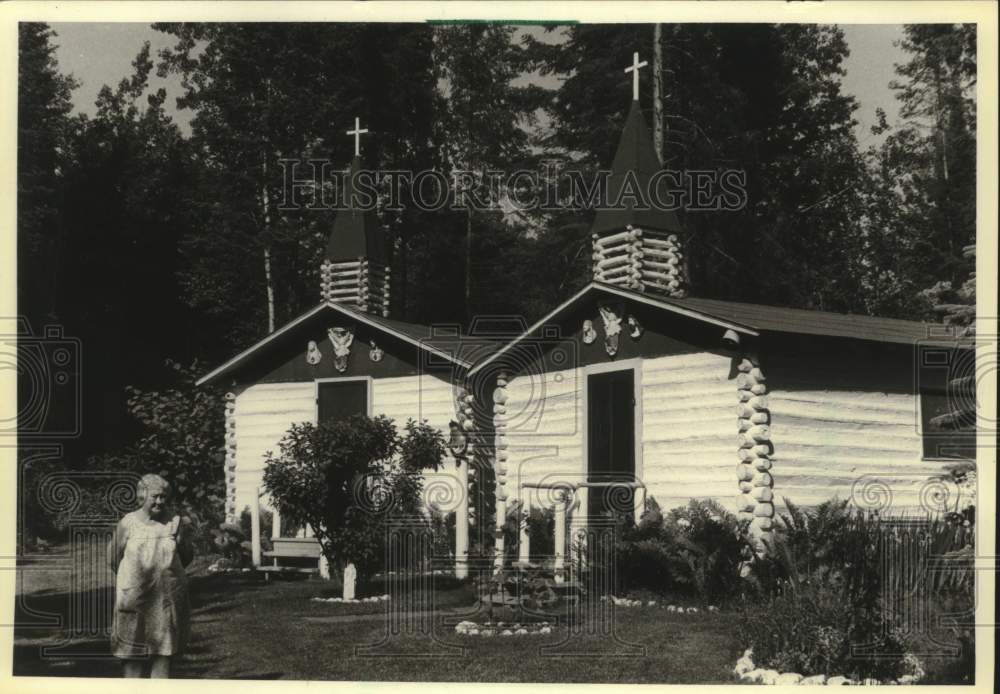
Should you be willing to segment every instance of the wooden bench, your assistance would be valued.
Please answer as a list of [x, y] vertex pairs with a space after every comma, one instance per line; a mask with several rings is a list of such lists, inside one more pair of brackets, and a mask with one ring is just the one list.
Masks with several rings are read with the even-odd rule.
[[262, 557], [272, 559], [272, 566], [259, 565], [258, 570], [265, 572], [265, 578], [271, 573], [319, 573], [318, 562], [322, 554], [319, 541], [312, 537], [276, 537], [271, 539], [272, 550], [262, 552]]

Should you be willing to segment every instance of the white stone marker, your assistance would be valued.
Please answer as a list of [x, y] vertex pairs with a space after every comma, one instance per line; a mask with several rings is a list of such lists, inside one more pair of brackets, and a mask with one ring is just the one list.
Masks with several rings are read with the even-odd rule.
[[353, 563], [348, 563], [344, 570], [343, 581], [343, 598], [345, 601], [355, 599], [355, 594], [357, 573], [356, 568]]

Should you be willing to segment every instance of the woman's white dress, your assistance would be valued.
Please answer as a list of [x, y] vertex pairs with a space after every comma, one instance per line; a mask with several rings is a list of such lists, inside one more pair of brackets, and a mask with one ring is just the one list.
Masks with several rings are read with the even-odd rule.
[[112, 636], [112, 651], [118, 658], [131, 658], [152, 655], [175, 655], [184, 649], [189, 634], [190, 608], [186, 574], [178, 552], [177, 523], [163, 523], [153, 520], [145, 521], [134, 511], [123, 518], [116, 542], [124, 542], [124, 553], [117, 570], [116, 595]]

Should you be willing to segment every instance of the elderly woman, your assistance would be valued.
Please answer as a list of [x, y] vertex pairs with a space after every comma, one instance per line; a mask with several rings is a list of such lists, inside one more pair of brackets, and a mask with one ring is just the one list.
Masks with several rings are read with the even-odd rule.
[[190, 611], [185, 567], [194, 555], [181, 517], [169, 514], [170, 487], [167, 481], [157, 475], [147, 474], [137, 484], [137, 499], [141, 507], [123, 517], [117, 526], [108, 548], [109, 563], [116, 576], [116, 595], [112, 636], [112, 651], [116, 657], [123, 659], [125, 677], [142, 677], [146, 659], [151, 659], [150, 678], [169, 678], [171, 658], [184, 650], [188, 635]]

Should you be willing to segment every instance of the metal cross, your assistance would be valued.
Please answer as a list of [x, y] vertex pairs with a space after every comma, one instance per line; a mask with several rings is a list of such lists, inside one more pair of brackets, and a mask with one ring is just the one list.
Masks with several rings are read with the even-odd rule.
[[639, 99], [639, 69], [648, 65], [647, 61], [639, 62], [639, 53], [634, 51], [633, 58], [633, 65], [624, 69], [625, 73], [633, 72], [633, 100], [638, 101]]
[[355, 156], [360, 156], [360, 135], [369, 133], [368, 129], [360, 129], [360, 120], [357, 116], [355, 119], [355, 129], [347, 131], [347, 135], [353, 135], [355, 139]]

